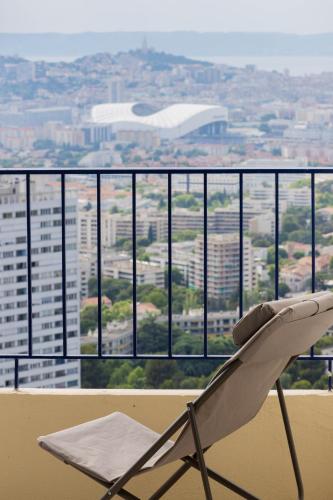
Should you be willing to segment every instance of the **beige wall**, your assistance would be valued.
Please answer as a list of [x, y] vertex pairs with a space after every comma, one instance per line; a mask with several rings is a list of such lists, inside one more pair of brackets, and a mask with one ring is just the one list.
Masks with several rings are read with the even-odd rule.
[[[57, 460], [36, 445], [37, 436], [65, 428], [118, 410], [126, 413], [158, 431], [162, 431], [184, 408], [185, 403], [193, 398], [195, 391], [23, 391], [17, 392], [2, 390], [0, 394], [0, 499], [5, 500], [96, 500], [103, 495], [105, 490], [88, 478]], [[276, 395], [272, 392], [257, 418], [242, 429], [216, 445], [207, 455], [207, 464], [247, 488], [261, 499], [274, 500], [296, 499], [296, 492]], [[305, 500], [331, 500], [333, 496], [333, 395], [318, 391], [304, 392], [288, 392], [287, 401], [305, 484]], [[165, 498], [176, 500], [203, 499], [199, 473], [191, 470]], [[165, 467], [156, 472], [144, 474], [130, 484], [134, 493], [146, 499], [174, 467]], [[233, 499], [240, 498], [218, 485], [213, 485], [214, 498]]]

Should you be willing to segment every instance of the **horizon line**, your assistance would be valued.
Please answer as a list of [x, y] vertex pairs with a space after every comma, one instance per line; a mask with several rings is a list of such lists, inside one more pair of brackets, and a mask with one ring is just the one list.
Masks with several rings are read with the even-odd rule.
[[313, 36], [332, 35], [333, 31], [315, 32], [298, 32], [276, 31], [221, 31], [211, 30], [181, 29], [149, 30], [121, 30], [103, 31], [84, 30], [82, 31], [36, 31], [32, 32], [16, 31], [0, 31], [0, 35], [72, 35], [95, 34], [93, 35], [104, 34], [142, 34], [140, 35], [149, 34], [171, 34], [176, 33], [209, 34], [223, 34], [227, 35], [231, 34], [241, 35], [245, 34], [254, 35], [271, 35], [306, 36]]

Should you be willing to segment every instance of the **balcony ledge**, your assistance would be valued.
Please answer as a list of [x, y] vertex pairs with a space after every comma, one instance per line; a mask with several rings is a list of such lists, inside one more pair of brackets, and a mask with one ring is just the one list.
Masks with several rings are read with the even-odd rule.
[[[36, 439], [39, 435], [62, 429], [118, 410], [127, 414], [158, 431], [162, 431], [184, 408], [186, 403], [201, 392], [194, 390], [127, 390], [117, 389], [95, 390], [71, 390], [1, 389], [0, 394], [0, 406], [1, 450], [0, 457], [1, 497], [12, 500], [22, 497], [33, 500], [90, 500], [99, 499], [104, 493], [104, 489], [73, 469], [58, 461], [37, 446]], [[275, 390], [270, 395], [258, 415], [249, 424], [217, 444], [207, 454], [207, 463], [227, 477], [243, 486], [260, 498], [283, 500], [296, 498], [296, 490]], [[333, 448], [333, 395], [325, 391], [294, 391], [286, 391], [286, 399], [303, 476], [306, 500], [327, 500], [333, 496], [333, 478], [331, 467]], [[204, 498], [199, 474], [192, 470], [165, 496], [166, 500], [189, 500]], [[132, 480], [128, 488], [142, 498], [147, 498], [175, 467], [167, 466]], [[213, 488], [214, 498], [235, 499], [235, 495], [214, 483]]]
[[[52, 396], [128, 396], [165, 396], [194, 398], [200, 395], [202, 391], [197, 389], [189, 390], [191, 389], [38, 389], [32, 388], [26, 389], [0, 388], [0, 396], [12, 394], [19, 395]], [[302, 390], [291, 389], [283, 391], [286, 397], [293, 396], [320, 396], [333, 397], [333, 393], [326, 390]], [[271, 390], [268, 396], [277, 396], [277, 392], [275, 390]]]

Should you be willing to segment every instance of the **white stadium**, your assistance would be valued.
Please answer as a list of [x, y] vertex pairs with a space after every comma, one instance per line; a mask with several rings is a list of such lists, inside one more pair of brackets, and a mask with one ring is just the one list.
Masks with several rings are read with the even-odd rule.
[[221, 106], [215, 105], [193, 104], [174, 104], [161, 109], [157, 109], [144, 103], [134, 102], [136, 103], [109, 103], [97, 105], [92, 108], [91, 115], [91, 121], [97, 125], [111, 125], [113, 133], [117, 134], [121, 131], [147, 131], [154, 132], [159, 136], [161, 140], [173, 140], [193, 135], [210, 138], [220, 137], [225, 130], [227, 119], [227, 110]]

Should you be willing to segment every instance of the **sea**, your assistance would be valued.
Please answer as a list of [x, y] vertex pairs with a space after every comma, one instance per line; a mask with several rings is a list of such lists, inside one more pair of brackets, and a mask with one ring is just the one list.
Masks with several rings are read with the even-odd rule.
[[260, 70], [284, 72], [287, 71], [293, 76], [304, 76], [314, 74], [320, 74], [324, 72], [333, 72], [333, 57], [315, 56], [270, 56], [266, 57], [262, 56], [249, 56], [245, 57], [241, 56], [229, 56], [207, 57], [203, 56], [196, 58], [219, 64], [224, 64], [241, 68], [247, 65], [255, 65]]

